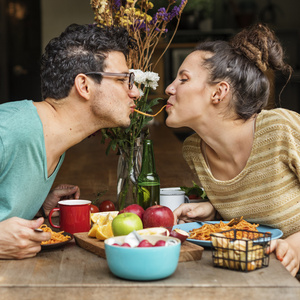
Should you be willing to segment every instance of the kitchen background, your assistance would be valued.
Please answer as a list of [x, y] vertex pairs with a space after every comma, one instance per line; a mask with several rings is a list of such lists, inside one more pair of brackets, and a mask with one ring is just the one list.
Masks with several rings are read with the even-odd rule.
[[[157, 94], [164, 97], [164, 90], [167, 84], [171, 82], [181, 61], [199, 41], [207, 39], [227, 39], [243, 27], [259, 20], [267, 23], [275, 30], [285, 49], [288, 60], [295, 72], [290, 82], [281, 97], [281, 106], [300, 112], [300, 20], [299, 16], [300, 6], [300, 1], [294, 0], [189, 0], [180, 24], [179, 29], [171, 46], [157, 70], [161, 77], [160, 84]], [[71, 23], [85, 24], [93, 22], [93, 14], [89, 0], [0, 0], [0, 103], [23, 99], [41, 100], [39, 72], [39, 61], [41, 53], [50, 39], [58, 35]], [[274, 86], [270, 102], [278, 104], [278, 95], [285, 83], [285, 78], [273, 73], [272, 78]], [[154, 4], [161, 3], [168, 0], [153, 0]], [[158, 51], [162, 51], [164, 47], [163, 41]]]

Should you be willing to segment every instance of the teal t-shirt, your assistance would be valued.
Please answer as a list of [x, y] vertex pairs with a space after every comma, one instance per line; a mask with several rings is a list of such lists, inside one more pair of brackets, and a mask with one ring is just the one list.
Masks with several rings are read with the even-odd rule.
[[63, 154], [53, 174], [49, 178], [47, 172], [47, 164], [44, 138], [43, 127], [35, 106], [32, 101], [26, 100], [21, 101], [9, 102], [0, 105], [0, 221], [15, 216], [27, 219], [32, 219], [41, 207], [51, 188], [58, 171], [64, 159]]

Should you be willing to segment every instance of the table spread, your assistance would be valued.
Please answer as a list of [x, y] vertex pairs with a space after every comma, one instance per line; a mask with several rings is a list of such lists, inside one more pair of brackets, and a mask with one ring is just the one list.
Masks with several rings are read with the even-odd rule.
[[[269, 267], [247, 273], [212, 267], [211, 251], [206, 249], [203, 253], [201, 260], [180, 262], [174, 274], [168, 278], [162, 280], [146, 282], [130, 281], [115, 277], [109, 270], [106, 260], [80, 247], [73, 240], [61, 248], [42, 251], [33, 258], [21, 260], [0, 260], [0, 300], [30, 299], [112, 299], [173, 299], [231, 299], [300, 299], [300, 284], [282, 265], [272, 254]], [[82, 142], [68, 151], [65, 162], [57, 177], [55, 184], [62, 183], [72, 183], [80, 186], [82, 197], [90, 200], [101, 190], [109, 190], [105, 196], [115, 201], [116, 189], [116, 180], [117, 158], [115, 154], [105, 156], [105, 145], [100, 145], [100, 138], [92, 137]], [[181, 151], [182, 145], [165, 125], [150, 127], [151, 137], [154, 142], [154, 148], [156, 164], [162, 187], [185, 185], [192, 185], [192, 180], [196, 179], [183, 159]]]
[[289, 273], [272, 254], [269, 267], [264, 268], [247, 273], [212, 267], [211, 250], [205, 250], [200, 261], [180, 262], [174, 274], [167, 278], [162, 280], [145, 282], [125, 280], [115, 277], [109, 270], [106, 260], [77, 246], [74, 240], [63, 247], [41, 252], [34, 258], [22, 260], [0, 260], [0, 295], [1, 300], [28, 299], [119, 299], [214, 299], [283, 299], [300, 299], [300, 283], [293, 277]]

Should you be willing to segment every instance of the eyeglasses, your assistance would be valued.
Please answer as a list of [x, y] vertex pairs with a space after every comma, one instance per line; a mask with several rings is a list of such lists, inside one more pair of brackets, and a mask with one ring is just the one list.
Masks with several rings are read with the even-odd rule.
[[133, 87], [135, 79], [135, 74], [133, 72], [127, 73], [120, 73], [102, 72], [88, 72], [84, 74], [87, 75], [100, 75], [104, 77], [105, 76], [109, 77], [113, 76], [118, 77], [129, 77], [128, 83], [128, 87], [130, 91]]

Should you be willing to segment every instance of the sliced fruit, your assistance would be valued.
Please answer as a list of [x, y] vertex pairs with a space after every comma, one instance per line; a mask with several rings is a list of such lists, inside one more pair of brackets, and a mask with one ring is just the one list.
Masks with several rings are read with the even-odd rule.
[[98, 225], [96, 224], [94, 224], [88, 233], [88, 236], [91, 237], [96, 237], [96, 232], [98, 228]]
[[175, 228], [175, 229], [171, 231], [170, 236], [180, 239], [181, 243], [183, 243], [189, 236], [189, 234], [185, 231], [178, 228]]
[[143, 235], [165, 236], [169, 236], [169, 232], [166, 228], [162, 227], [153, 227], [149, 228], [143, 229], [137, 231], [138, 234]]
[[113, 218], [117, 216], [118, 215], [118, 211], [113, 211], [109, 212], [105, 212], [93, 213], [91, 215], [91, 220], [93, 223], [104, 224], [104, 222], [105, 218], [109, 215]]
[[113, 235], [111, 223], [110, 221], [108, 224], [99, 226], [98, 227], [96, 231], [96, 238], [99, 240], [104, 240], [108, 238], [113, 237]]
[[105, 218], [106, 216], [102, 214], [98, 213], [91, 213], [91, 221], [94, 223], [102, 222]]
[[93, 221], [93, 225], [88, 234], [89, 237], [95, 237], [100, 240], [104, 240], [110, 237], [113, 237], [112, 226], [112, 222], [114, 218], [118, 215], [118, 211], [112, 211], [114, 212], [96, 213], [91, 216], [91, 220]]
[[111, 223], [114, 218], [111, 214], [107, 214], [100, 224], [100, 222], [96, 223], [99, 225], [105, 225], [109, 223], [111, 224]]

